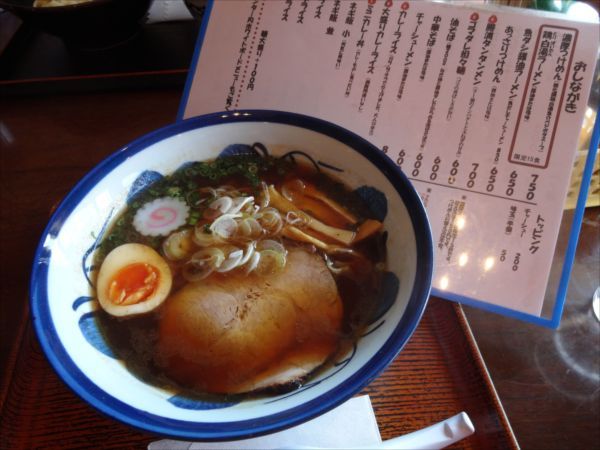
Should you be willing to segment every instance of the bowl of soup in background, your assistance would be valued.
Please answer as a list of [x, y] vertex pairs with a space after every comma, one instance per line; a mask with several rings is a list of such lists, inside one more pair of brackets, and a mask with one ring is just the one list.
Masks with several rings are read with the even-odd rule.
[[[85, 401], [113, 418], [140, 429], [171, 437], [199, 440], [230, 440], [270, 433], [299, 424], [328, 411], [356, 394], [390, 364], [409, 339], [423, 314], [429, 294], [433, 268], [432, 238], [427, 216], [419, 196], [405, 175], [377, 148], [359, 136], [337, 125], [312, 117], [276, 111], [250, 110], [212, 114], [182, 121], [148, 134], [127, 145], [99, 164], [78, 183], [57, 208], [41, 238], [34, 260], [30, 289], [32, 317], [39, 341], [54, 369], [69, 387]], [[249, 395], [199, 395], [150, 382], [129, 369], [102, 330], [97, 292], [98, 268], [94, 259], [102, 245], [103, 239], [140, 192], [149, 189], [166, 176], [199, 161], [213, 161], [242, 152], [269, 153], [270, 158], [300, 161], [343, 183], [368, 206], [371, 220], [383, 223], [382, 237], [387, 256], [384, 264], [377, 264], [379, 285], [374, 288], [377, 295], [357, 339], [312, 373], [281, 389], [265, 389]], [[160, 308], [166, 308], [172, 298], [168, 297]]]
[[151, 5], [152, 0], [88, 0], [53, 2], [49, 2], [29, 0], [0, 0], [0, 7], [15, 14], [28, 25], [63, 39], [66, 44], [75, 48], [88, 49], [101, 49], [116, 45], [132, 37], [137, 32]]

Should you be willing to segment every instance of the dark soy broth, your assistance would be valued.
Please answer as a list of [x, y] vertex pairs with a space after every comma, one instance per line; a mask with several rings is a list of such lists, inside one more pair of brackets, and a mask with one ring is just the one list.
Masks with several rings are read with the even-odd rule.
[[[134, 200], [117, 219], [102, 242], [95, 261], [98, 267], [113, 248], [128, 242], [142, 243], [155, 249], [164, 256], [162, 245], [167, 236], [145, 236], [133, 227], [132, 223], [137, 210], [154, 198], [165, 196], [178, 196], [193, 205], [201, 190], [208, 187], [231, 186], [240, 192], [260, 199], [262, 182], [280, 189], [291, 180], [303, 180], [346, 208], [356, 219], [356, 225], [341, 224], [339, 217], [332, 217], [329, 223], [353, 231], [372, 215], [362, 199], [339, 181], [318, 171], [314, 167], [288, 160], [265, 157], [228, 157], [229, 163], [219, 167], [210, 167], [210, 163], [194, 163], [155, 183], [137, 195]], [[182, 274], [183, 262], [169, 261], [173, 277], [171, 292], [162, 305], [148, 313], [124, 317], [116, 317], [102, 310], [98, 313], [99, 324], [108, 344], [134, 375], [147, 382], [176, 392], [213, 399], [226, 400], [231, 394], [226, 391], [226, 385], [212, 378], [223, 377], [228, 366], [213, 370], [207, 366], [188, 370], [189, 362], [183, 372], [168, 367], [174, 360], [161, 343], [161, 326], [172, 301], [189, 283]], [[328, 357], [307, 375], [286, 382], [251, 390], [252, 395], [286, 391], [298, 387], [337, 357], [349, 351], [376, 313], [381, 292], [381, 280], [386, 260], [385, 233], [381, 230], [352, 246], [352, 254], [337, 256], [336, 265], [345, 269], [331, 271], [343, 309], [340, 326], [335, 330], [335, 336], [328, 332], [322, 332], [319, 321], [308, 322], [307, 329], [297, 333], [303, 341], [286, 349], [286, 353], [307, 355], [320, 352], [319, 346], [329, 346]], [[306, 242], [298, 242], [285, 236], [277, 236], [277, 240], [285, 246], [288, 255], [301, 251], [324, 260], [330, 258], [324, 250]], [[270, 280], [277, 276], [269, 274], [261, 276], [251, 273], [250, 278], [260, 292], [256, 301], [265, 301], [260, 296], [270, 295]], [[206, 279], [205, 284], [225, 282], [230, 277], [243, 277], [239, 274], [214, 272]], [[181, 228], [202, 226], [203, 215], [192, 207], [187, 222]], [[204, 371], [208, 378], [199, 384], [191, 380], [194, 370]], [[282, 354], [259, 370], [267, 372], [286, 356]], [[335, 244], [329, 237], [315, 231], [312, 235], [329, 244]], [[267, 343], [261, 351], [275, 354], [279, 351]], [[254, 303], [244, 303], [251, 313]], [[303, 211], [311, 215], [311, 208], [307, 207]], [[252, 296], [251, 288], [245, 296]], [[204, 390], [205, 385], [213, 388]]]

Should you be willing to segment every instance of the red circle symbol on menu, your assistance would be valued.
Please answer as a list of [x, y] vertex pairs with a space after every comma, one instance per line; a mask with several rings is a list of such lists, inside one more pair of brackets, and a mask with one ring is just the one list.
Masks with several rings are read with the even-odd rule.
[[376, 2], [376, 0], [368, 0], [368, 4], [370, 5], [374, 5]]
[[401, 6], [401, 9], [404, 10], [404, 11], [409, 9], [409, 3], [407, 2], [403, 2]]
[[473, 12], [470, 17], [470, 20], [475, 21], [477, 21], [479, 18], [479, 14], [477, 12]]
[[392, 7], [393, 3], [393, 0], [387, 0], [385, 4], [386, 7], [388, 8]]
[[489, 17], [488, 22], [491, 24], [495, 24], [497, 21], [497, 16], [493, 15]]

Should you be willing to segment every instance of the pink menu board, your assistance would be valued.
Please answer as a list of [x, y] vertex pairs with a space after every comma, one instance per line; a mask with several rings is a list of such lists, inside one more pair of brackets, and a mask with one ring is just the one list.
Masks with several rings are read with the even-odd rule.
[[[560, 317], [541, 317], [578, 138], [594, 76], [599, 44], [598, 18], [592, 15], [589, 22], [571, 20], [567, 16], [503, 7], [491, 7], [471, 1], [465, 5], [419, 1], [379, 0], [352, 1], [328, 0], [230, 0], [211, 2], [206, 13], [180, 114], [182, 119], [212, 112], [245, 109], [277, 109], [311, 115], [340, 124], [373, 142], [395, 162], [413, 182], [429, 213], [437, 256], [433, 292], [448, 299], [475, 304], [546, 325], [556, 326]], [[560, 313], [564, 292], [555, 299], [560, 305], [554, 311]], [[570, 237], [576, 241], [578, 229]]]

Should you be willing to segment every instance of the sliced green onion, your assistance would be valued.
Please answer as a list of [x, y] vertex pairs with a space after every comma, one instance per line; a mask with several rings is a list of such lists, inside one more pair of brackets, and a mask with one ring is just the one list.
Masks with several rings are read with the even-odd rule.
[[258, 252], [261, 256], [259, 262], [256, 268], [256, 273], [263, 275], [271, 274], [277, 272], [281, 270], [285, 267], [286, 261], [286, 255], [280, 252], [272, 250], [265, 250]]
[[227, 272], [234, 269], [239, 266], [240, 262], [243, 257], [243, 251], [238, 249], [232, 251], [216, 270], [219, 272]]
[[215, 200], [210, 203], [208, 208], [204, 212], [204, 218], [211, 220], [229, 212], [229, 211], [233, 205], [233, 201], [231, 197], [225, 196], [221, 196]]
[[305, 225], [306, 221], [304, 217], [300, 215], [295, 211], [288, 211], [285, 217], [285, 221], [289, 224], [295, 226]]
[[231, 208], [226, 212], [233, 214], [240, 212], [246, 205], [253, 204], [254, 202], [254, 197], [250, 196], [245, 196], [247, 197], [237, 197], [233, 198], [233, 202]]
[[238, 228], [238, 224], [235, 219], [240, 215], [232, 214], [224, 214], [218, 218], [210, 225], [210, 229], [212, 233], [223, 240], [227, 240], [231, 238], [236, 235]]
[[280, 242], [270, 239], [259, 241], [256, 247], [257, 251], [263, 251], [268, 250], [277, 252], [286, 255], [286, 249]]
[[246, 246], [246, 250], [244, 253], [244, 255], [240, 261], [238, 265], [238, 266], [242, 266], [246, 264], [250, 259], [251, 258], [255, 251], [255, 244], [256, 243], [252, 242]]
[[260, 253], [255, 251], [252, 255], [246, 267], [245, 273], [248, 274], [253, 271], [255, 270], [259, 263], [261, 258], [261, 254]]
[[219, 268], [225, 259], [223, 252], [219, 248], [209, 247], [200, 250], [193, 254], [189, 261], [185, 263], [182, 269], [182, 274], [186, 280], [194, 282], [204, 279], [208, 276], [215, 270]]
[[193, 235], [193, 229], [188, 228], [172, 234], [166, 239], [164, 241], [162, 245], [163, 252], [167, 258], [173, 261], [182, 260], [190, 255], [194, 248], [194, 243], [192, 239]]
[[253, 217], [249, 217], [241, 220], [238, 224], [238, 237], [246, 239], [255, 239], [259, 237], [262, 233], [263, 229], [259, 222]]
[[276, 208], [268, 207], [263, 209], [258, 213], [256, 217], [262, 227], [266, 230], [268, 234], [273, 235], [278, 234], [281, 230], [283, 226], [283, 220], [279, 212]]
[[217, 243], [218, 243], [219, 239], [214, 235], [210, 229], [205, 227], [206, 224], [197, 224], [194, 228], [194, 233], [192, 239], [198, 246], [203, 247], [208, 247]]
[[182, 275], [186, 280], [190, 282], [194, 282], [199, 281], [209, 276], [213, 271], [212, 267], [209, 265], [200, 265], [193, 263], [189, 260], [182, 268]]
[[190, 262], [201, 263], [207, 262], [213, 266], [213, 268], [217, 268], [221, 265], [225, 258], [224, 252], [220, 248], [214, 247], [208, 247], [200, 250], [194, 253], [190, 259]]
[[262, 181], [261, 185], [261, 189], [262, 195], [260, 201], [260, 206], [261, 208], [265, 208], [269, 205], [270, 201], [270, 196], [268, 187], [266, 183]]

